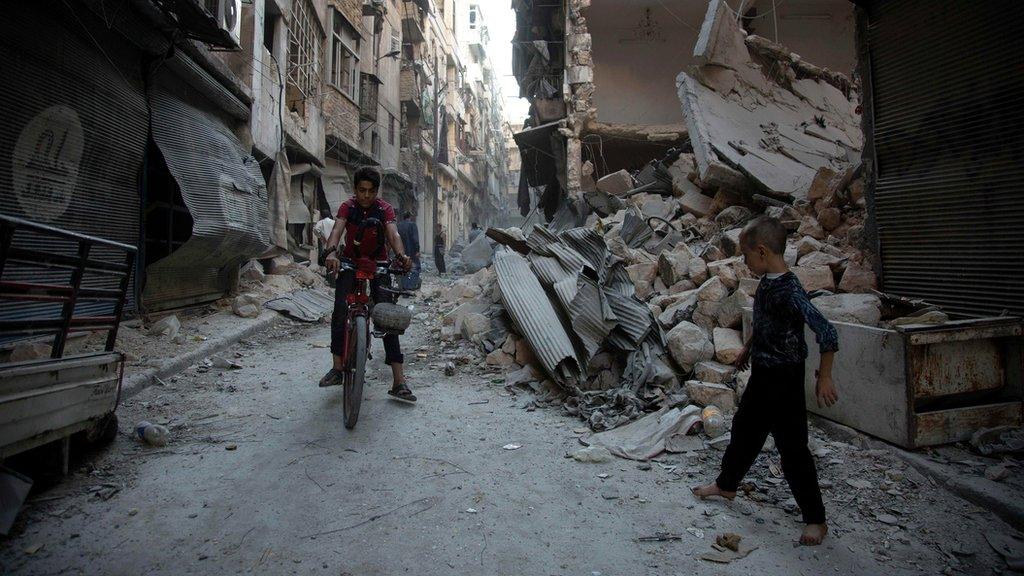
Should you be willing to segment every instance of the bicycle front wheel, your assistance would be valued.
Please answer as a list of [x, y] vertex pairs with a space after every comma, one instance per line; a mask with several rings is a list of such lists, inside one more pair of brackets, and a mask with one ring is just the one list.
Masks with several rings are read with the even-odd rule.
[[363, 316], [353, 318], [349, 339], [350, 347], [349, 353], [350, 365], [344, 382], [343, 399], [344, 424], [347, 429], [353, 429], [358, 420], [365, 376], [366, 359], [368, 352], [367, 318]]

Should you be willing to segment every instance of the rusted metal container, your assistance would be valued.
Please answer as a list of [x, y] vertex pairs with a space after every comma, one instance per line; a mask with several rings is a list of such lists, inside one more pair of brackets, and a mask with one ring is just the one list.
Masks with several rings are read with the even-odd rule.
[[[892, 330], [842, 323], [834, 323], [839, 334], [840, 348], [832, 372], [841, 400], [830, 408], [818, 407], [815, 397], [815, 373], [820, 359], [816, 348], [812, 344], [806, 367], [806, 400], [809, 411], [906, 448], [937, 445], [966, 440], [979, 428], [1003, 425], [1020, 425], [1022, 420], [1022, 355], [1024, 326], [1019, 318], [1002, 317], [956, 321], [934, 326], [905, 326]], [[813, 335], [808, 331], [808, 342], [814, 343]]]

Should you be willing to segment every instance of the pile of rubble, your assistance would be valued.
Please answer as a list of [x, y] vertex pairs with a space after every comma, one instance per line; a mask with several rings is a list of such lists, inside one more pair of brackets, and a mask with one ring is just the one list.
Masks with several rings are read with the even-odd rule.
[[652, 410], [694, 404], [734, 411], [747, 379], [732, 367], [743, 347], [742, 325], [758, 283], [744, 263], [738, 240], [744, 224], [762, 214], [780, 219], [790, 232], [784, 258], [824, 315], [834, 321], [871, 325], [946, 322], [944, 314], [922, 302], [900, 301], [879, 293], [864, 235], [865, 204], [862, 170], [858, 160], [862, 144], [857, 111], [857, 86], [842, 75], [813, 66], [781, 46], [759, 37], [745, 35], [723, 2], [712, 2], [695, 53], [698, 64], [679, 76], [678, 84], [691, 147], [672, 150], [636, 172], [621, 170], [596, 179], [592, 162], [582, 164], [581, 194], [571, 198], [547, 228], [490, 230], [474, 244], [487, 268], [452, 285], [443, 297], [457, 307], [446, 317], [443, 337], [460, 335], [482, 347], [490, 364], [520, 369], [511, 380], [546, 379], [563, 392], [568, 410], [585, 418], [594, 430], [607, 430]]

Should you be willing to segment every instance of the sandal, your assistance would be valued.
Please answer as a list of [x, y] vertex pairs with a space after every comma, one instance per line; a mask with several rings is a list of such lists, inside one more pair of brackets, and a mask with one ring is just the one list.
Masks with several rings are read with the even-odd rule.
[[344, 383], [344, 373], [338, 369], [331, 368], [321, 379], [318, 386], [322, 388], [327, 387], [341, 385]]
[[409, 402], [416, 402], [416, 397], [405, 383], [400, 384], [395, 384], [388, 392], [388, 394], [397, 399]]

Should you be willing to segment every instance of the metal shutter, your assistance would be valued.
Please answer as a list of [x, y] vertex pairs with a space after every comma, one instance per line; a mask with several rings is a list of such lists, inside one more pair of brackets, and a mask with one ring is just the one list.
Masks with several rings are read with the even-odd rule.
[[927, 299], [951, 312], [968, 315], [995, 315], [1004, 310], [1024, 316], [1024, 34], [1024, 12], [1017, 3], [1007, 0], [968, 2], [957, 0], [887, 0], [870, 3], [868, 34], [873, 103], [877, 178], [874, 193], [885, 291]]
[[[0, 90], [0, 105], [5, 119], [0, 124], [0, 212], [53, 226], [137, 246], [139, 231], [139, 177], [146, 140], [148, 116], [140, 70], [141, 54], [102, 24], [81, 4], [49, 1], [20, 4], [16, 9], [8, 8], [0, 22], [0, 59], [4, 64], [4, 80]], [[0, 302], [0, 318], [16, 319], [59, 316], [59, 305]], [[69, 272], [47, 272], [13, 265], [4, 272], [5, 279], [66, 282]], [[70, 254], [77, 249], [68, 242], [25, 234], [16, 236], [14, 242]], [[112, 303], [83, 302], [78, 305], [78, 314], [106, 315], [112, 310]], [[113, 279], [86, 274], [82, 286], [114, 288]], [[102, 260], [123, 262], [123, 256], [98, 250], [91, 255]], [[134, 309], [133, 287], [125, 311]]]

